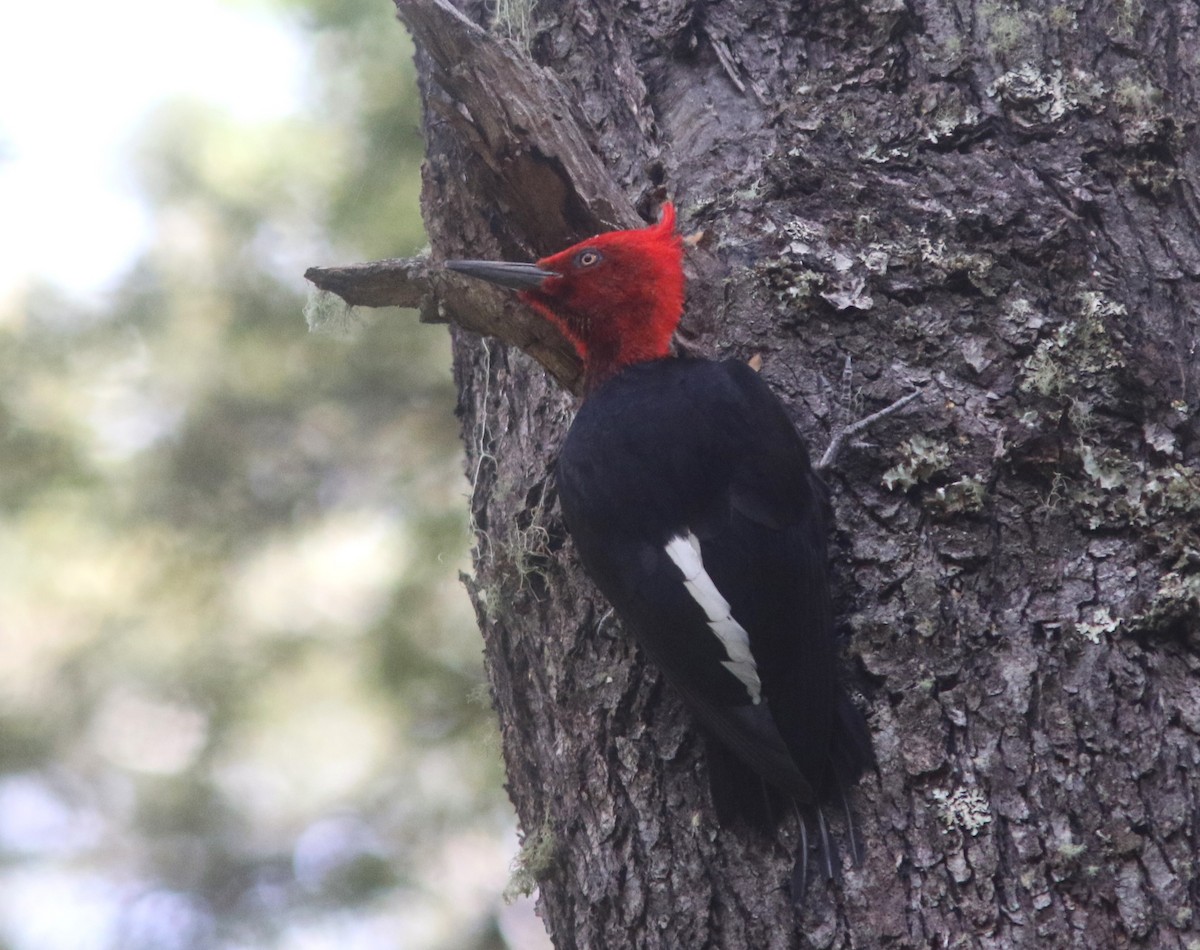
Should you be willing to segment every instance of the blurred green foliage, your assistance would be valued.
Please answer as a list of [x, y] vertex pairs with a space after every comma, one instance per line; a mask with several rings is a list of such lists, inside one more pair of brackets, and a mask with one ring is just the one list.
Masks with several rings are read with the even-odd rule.
[[155, 241], [102, 310], [84, 309], [49, 287], [33, 287], [0, 316], [0, 947], [501, 947], [494, 917], [512, 834], [474, 621], [457, 580], [469, 543], [446, 333], [397, 310], [370, 317], [350, 344], [307, 334], [302, 317], [305, 266], [413, 253], [424, 242], [419, 215], [419, 107], [407, 38], [379, 0], [279, 0], [271, 9], [295, 25], [312, 51], [311, 107], [271, 126], [242, 124], [199, 102], [173, 102], [150, 119], [136, 147], [132, 170], [152, 210]]

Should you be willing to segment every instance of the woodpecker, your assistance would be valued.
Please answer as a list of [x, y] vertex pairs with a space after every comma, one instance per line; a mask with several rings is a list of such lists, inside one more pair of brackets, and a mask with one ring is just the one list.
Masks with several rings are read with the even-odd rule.
[[[806, 817], [816, 815], [826, 875], [836, 874], [821, 804], [845, 804], [847, 790], [874, 761], [865, 720], [841, 687], [827, 568], [826, 492], [783, 405], [755, 370], [742, 361], [673, 357], [670, 343], [682, 314], [684, 298], [683, 248], [672, 204], [665, 203], [657, 225], [601, 234], [534, 263], [447, 261], [447, 268], [519, 291], [520, 298], [562, 331], [577, 351], [584, 369], [584, 399], [557, 458], [557, 483], [562, 512], [584, 568], [708, 735], [708, 768], [715, 811], [722, 826], [742, 822], [769, 830], [793, 805], [803, 837], [797, 863], [798, 887], [803, 893], [808, 847]], [[851, 849], [857, 858], [856, 838], [847, 806]]]

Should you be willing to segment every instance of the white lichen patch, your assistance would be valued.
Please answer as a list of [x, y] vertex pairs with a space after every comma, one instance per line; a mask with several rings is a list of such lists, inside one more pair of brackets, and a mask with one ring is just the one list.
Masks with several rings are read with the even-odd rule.
[[867, 282], [865, 278], [860, 276], [852, 276], [839, 282], [829, 289], [820, 293], [821, 297], [839, 311], [852, 310], [850, 309], [863, 311], [871, 309], [874, 305], [874, 299], [867, 291]]
[[1077, 69], [1065, 73], [1060, 66], [1046, 72], [1033, 63], [1025, 63], [997, 77], [988, 88], [988, 94], [1010, 105], [1019, 113], [1023, 113], [1036, 121], [1057, 122], [1073, 112], [1098, 102], [1105, 92], [1104, 86], [1097, 78]]
[[812, 250], [810, 245], [824, 238], [826, 229], [818, 223], [802, 219], [793, 219], [784, 225], [784, 233], [793, 241], [801, 246], [795, 248], [789, 247], [789, 253], [806, 253]]
[[862, 262], [867, 271], [874, 274], [882, 275], [886, 273], [891, 262], [892, 255], [886, 246], [878, 243], [870, 245], [866, 251], [861, 255]]
[[1161, 454], [1175, 457], [1179, 454], [1175, 435], [1169, 429], [1158, 423], [1148, 422], [1143, 425], [1143, 434], [1146, 444]]
[[963, 830], [973, 837], [977, 836], [992, 820], [987, 799], [979, 789], [961, 787], [953, 790], [935, 789], [931, 793], [938, 815], [944, 826], [944, 834], [956, 829]]
[[1089, 642], [1098, 644], [1121, 627], [1121, 619], [1113, 617], [1107, 604], [1092, 608], [1089, 619], [1082, 621], [1076, 625], [1076, 631]]
[[960, 273], [965, 274], [972, 284], [987, 296], [994, 295], [986, 280], [994, 267], [994, 260], [987, 255], [948, 248], [944, 240], [940, 239], [934, 241], [922, 236], [918, 241], [921, 260], [935, 269], [945, 275]]
[[824, 226], [804, 219], [793, 219], [783, 226], [784, 233], [789, 240], [780, 257], [770, 264], [770, 280], [780, 301], [786, 304], [818, 295], [838, 310], [868, 310], [874, 306], [874, 301], [867, 288], [868, 276], [862, 272], [862, 262], [859, 257], [829, 244]]
[[1115, 318], [1125, 315], [1127, 311], [1124, 305], [1108, 298], [1103, 293], [1096, 291], [1084, 291], [1080, 295], [1081, 314], [1085, 321], [1094, 321], [1106, 318]]
[[[972, 132], [984, 117], [983, 112], [956, 87], [951, 85], [928, 90], [917, 107], [920, 125], [916, 134], [927, 141], [936, 145], [940, 143], [950, 145]], [[957, 52], [943, 51], [948, 58], [957, 59], [961, 49]]]
[[1163, 577], [1156, 593], [1152, 606], [1156, 606], [1163, 602], [1173, 602], [1181, 604], [1187, 604], [1200, 610], [1200, 575], [1193, 574], [1185, 576], [1176, 571], [1172, 571]]

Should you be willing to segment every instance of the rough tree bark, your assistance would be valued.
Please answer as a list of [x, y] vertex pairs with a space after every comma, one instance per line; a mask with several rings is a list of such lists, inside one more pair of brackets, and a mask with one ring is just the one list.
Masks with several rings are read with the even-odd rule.
[[[577, 370], [565, 344], [499, 292], [389, 266], [394, 296], [427, 294], [426, 315], [451, 322], [477, 543], [470, 591], [478, 611], [509, 778], [545, 920], [557, 947], [1195, 947], [1199, 943], [1200, 479], [1196, 407], [1200, 402], [1200, 150], [1195, 125], [1200, 87], [1200, 10], [1193, 0], [1011, 3], [1004, 0], [541, 2], [524, 33], [494, 19], [490, 4], [396, 0], [417, 44], [428, 144], [423, 203], [434, 255], [532, 259], [603, 228], [635, 225], [669, 195], [695, 234], [685, 335], [710, 354], [764, 357], [762, 369], [818, 452], [841, 413], [861, 414], [921, 386], [925, 397], [830, 474], [837, 519], [833, 564], [850, 679], [868, 712], [880, 765], [856, 795], [868, 845], [867, 863], [836, 886], [816, 885], [799, 919], [787, 902], [793, 830], [768, 843], [715, 828], [697, 736], [678, 702], [644, 663], [579, 570], [556, 507], [551, 464], [576, 404], [520, 346], [571, 387]], [[850, 401], [839, 384], [846, 356], [854, 357]]]

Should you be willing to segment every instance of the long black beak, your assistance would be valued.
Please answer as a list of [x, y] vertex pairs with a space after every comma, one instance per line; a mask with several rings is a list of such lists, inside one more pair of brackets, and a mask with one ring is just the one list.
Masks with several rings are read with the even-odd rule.
[[446, 268], [516, 290], [527, 290], [539, 288], [547, 278], [560, 276], [554, 272], [543, 269], [532, 263], [521, 263], [468, 260], [451, 260], [444, 263]]

